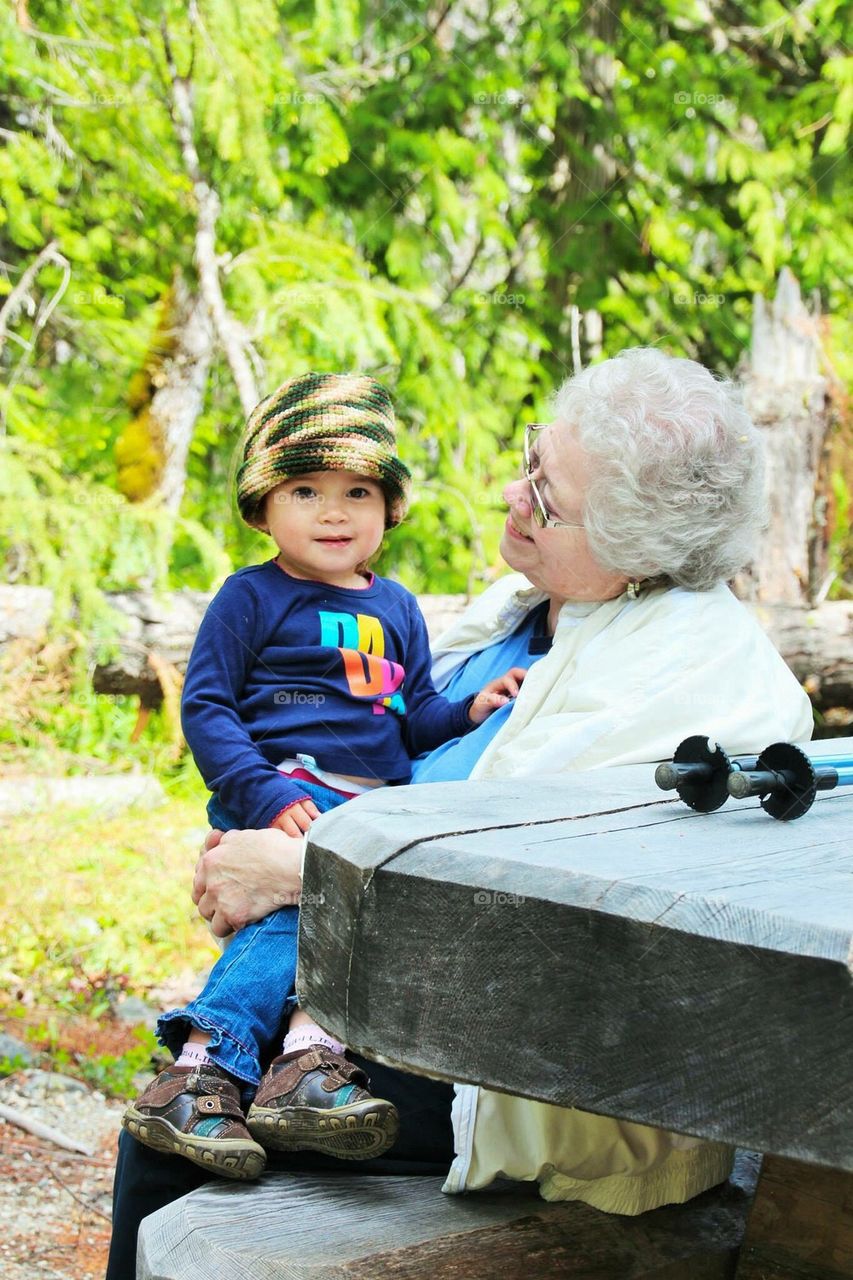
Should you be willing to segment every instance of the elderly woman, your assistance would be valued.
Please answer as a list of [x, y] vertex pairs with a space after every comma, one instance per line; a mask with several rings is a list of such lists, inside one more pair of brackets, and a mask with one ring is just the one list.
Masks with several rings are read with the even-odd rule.
[[[749, 560], [764, 511], [762, 442], [733, 388], [696, 363], [637, 348], [587, 370], [566, 383], [556, 397], [553, 422], [525, 427], [522, 475], [504, 493], [509, 509], [500, 552], [515, 573], [500, 580], [475, 601], [437, 647], [434, 677], [450, 698], [461, 698], [512, 665], [530, 669], [517, 698], [465, 737], [441, 747], [415, 764], [414, 782], [544, 775], [668, 758], [682, 737], [701, 731], [719, 739], [734, 753], [758, 749], [770, 739], [808, 739], [812, 722], [808, 699], [758, 626], [725, 585]], [[367, 1063], [380, 1095], [397, 1103], [402, 1136], [389, 1156], [364, 1167], [367, 1173], [449, 1170], [445, 1191], [485, 1187], [498, 1174], [538, 1182], [546, 1199], [579, 1199], [606, 1211], [635, 1215], [665, 1203], [682, 1202], [726, 1178], [731, 1166], [730, 1149], [638, 1125], [465, 1086], [457, 1089], [451, 1136], [450, 1087]], [[199, 863], [193, 895], [201, 912], [221, 934], [270, 912], [285, 893], [298, 891], [300, 846], [278, 831], [215, 835]], [[130, 1280], [136, 1225], [140, 1217], [204, 1179], [199, 1170], [138, 1146], [124, 1133], [116, 1187], [116, 1244], [108, 1280]], [[322, 1157], [290, 1156], [282, 1168], [321, 1167]]]

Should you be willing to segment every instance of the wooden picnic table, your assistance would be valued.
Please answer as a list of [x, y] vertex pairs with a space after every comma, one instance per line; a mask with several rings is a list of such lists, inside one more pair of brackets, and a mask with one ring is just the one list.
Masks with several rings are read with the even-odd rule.
[[[624, 1118], [768, 1153], [737, 1270], [738, 1279], [853, 1275], [853, 787], [820, 794], [810, 812], [794, 823], [775, 822], [753, 799], [700, 815], [654, 785], [653, 766], [640, 765], [532, 781], [457, 783], [382, 789], [323, 817], [314, 828], [306, 857], [300, 942], [300, 1000], [318, 1021], [356, 1050], [417, 1072], [479, 1084], [547, 1102]], [[811, 744], [813, 756], [853, 752], [853, 738]], [[646, 1270], [616, 1263], [613, 1276], [673, 1275], [658, 1262]], [[398, 1274], [464, 1275], [424, 1254], [424, 1268]], [[576, 1275], [561, 1251], [559, 1266], [526, 1274]], [[272, 1277], [320, 1275], [306, 1268], [254, 1272]], [[488, 1191], [462, 1199], [491, 1206]], [[587, 1211], [587, 1206], [549, 1206], [551, 1210]], [[178, 1269], [141, 1275], [185, 1275]]]

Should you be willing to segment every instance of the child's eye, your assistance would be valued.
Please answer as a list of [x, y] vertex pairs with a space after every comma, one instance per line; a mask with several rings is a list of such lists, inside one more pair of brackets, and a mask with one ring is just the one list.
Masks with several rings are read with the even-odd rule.
[[315, 490], [309, 486], [303, 485], [295, 487], [292, 491], [292, 496], [298, 500], [303, 501], [311, 500], [317, 496]]
[[358, 499], [362, 499], [371, 496], [371, 490], [363, 486], [355, 486], [349, 490], [349, 496]]

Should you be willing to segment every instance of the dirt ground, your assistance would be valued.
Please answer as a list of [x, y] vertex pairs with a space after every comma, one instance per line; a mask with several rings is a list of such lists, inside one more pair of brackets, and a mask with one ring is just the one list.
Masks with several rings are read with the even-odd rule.
[[[62, 1052], [73, 1063], [96, 1054], [120, 1055], [136, 1044], [133, 1020], [69, 1017], [56, 1027], [51, 1042], [34, 1030], [46, 1021], [45, 1011], [34, 1009], [12, 1020], [0, 1016], [0, 1030], [25, 1035], [41, 1071], [34, 1063], [0, 1081], [0, 1103], [77, 1140], [91, 1149], [92, 1155], [73, 1154], [0, 1118], [0, 1280], [103, 1280], [109, 1244], [112, 1185], [120, 1121], [126, 1102], [112, 1099], [82, 1081], [51, 1071], [51, 1050]], [[186, 1003], [199, 990], [200, 976], [186, 973], [153, 992], [145, 1023], [152, 1026], [156, 1010]], [[140, 1088], [151, 1075], [144, 1073], [137, 1078]]]
[[116, 1139], [124, 1103], [107, 1100], [102, 1094], [69, 1077], [32, 1069], [18, 1072], [0, 1083], [0, 1102], [92, 1148], [91, 1157], [69, 1152], [6, 1121], [0, 1121], [0, 1280], [35, 1280], [40, 1276], [55, 1280], [103, 1280], [110, 1232], [109, 1220]]

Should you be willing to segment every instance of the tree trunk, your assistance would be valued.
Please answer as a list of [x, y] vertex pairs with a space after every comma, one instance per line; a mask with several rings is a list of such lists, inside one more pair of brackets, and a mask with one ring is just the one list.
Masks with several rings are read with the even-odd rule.
[[[601, 124], [602, 115], [611, 116], [616, 67], [612, 51], [616, 42], [617, 16], [604, 0], [594, 0], [587, 9], [583, 21], [586, 38], [579, 43], [580, 75], [585, 89], [601, 101], [597, 108], [568, 91], [561, 94], [554, 129], [554, 139], [548, 153], [556, 157], [548, 183], [547, 231], [551, 239], [544, 290], [551, 302], [552, 348], [558, 359], [558, 380], [568, 372], [571, 324], [570, 309], [580, 280], [571, 276], [575, 250], [570, 238], [575, 227], [615, 183], [618, 169], [602, 138], [607, 135]], [[587, 229], [588, 259], [606, 257], [608, 250], [609, 222]], [[591, 347], [596, 347], [595, 320], [586, 335]], [[591, 40], [598, 42], [594, 51], [588, 47]]]
[[[260, 399], [250, 357], [251, 347], [247, 334], [227, 309], [222, 291], [216, 252], [216, 224], [220, 209], [219, 196], [203, 175], [194, 140], [194, 119], [190, 80], [178, 74], [167, 33], [164, 28], [164, 44], [172, 92], [172, 115], [185, 168], [192, 184], [197, 206], [197, 219], [194, 252], [195, 263], [198, 271], [200, 291], [208, 309], [212, 323], [233, 375], [244, 414], [248, 415]], [[260, 360], [255, 356], [256, 367], [260, 368]]]
[[179, 511], [185, 487], [188, 454], [196, 422], [202, 410], [208, 375], [213, 352], [213, 335], [206, 304], [200, 296], [191, 294], [180, 278], [176, 285], [175, 311], [176, 341], [174, 353], [164, 366], [162, 373], [163, 381], [154, 394], [149, 410], [153, 428], [158, 431], [163, 451], [163, 465], [157, 493], [166, 509], [175, 516]]
[[133, 415], [116, 442], [117, 487], [131, 502], [158, 500], [172, 516], [178, 515], [185, 486], [187, 457], [197, 419], [201, 413], [215, 341], [204, 300], [196, 293], [192, 293], [180, 273], [161, 301], [161, 315], [142, 369], [129, 384], [128, 399]]
[[827, 574], [828, 533], [825, 518], [825, 497], [821, 492], [830, 416], [827, 379], [821, 371], [821, 350], [817, 319], [803, 304], [797, 281], [786, 267], [780, 274], [776, 296], [769, 311], [762, 296], [755, 296], [751, 352], [742, 374], [745, 403], [757, 425], [764, 429], [768, 460], [768, 488], [771, 509], [769, 526], [764, 534], [755, 564], [738, 582], [738, 594], [750, 601], [795, 605], [810, 604], [817, 600]]

